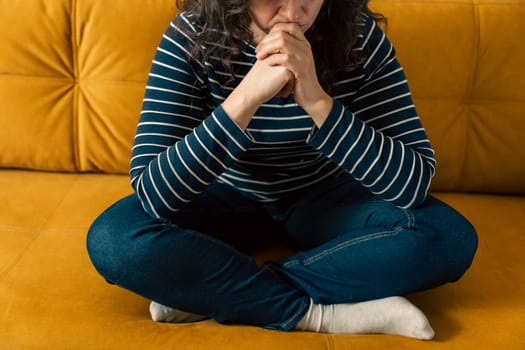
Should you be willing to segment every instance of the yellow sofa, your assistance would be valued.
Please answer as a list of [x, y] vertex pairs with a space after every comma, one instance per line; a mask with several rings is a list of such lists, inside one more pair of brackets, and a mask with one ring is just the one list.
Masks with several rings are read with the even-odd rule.
[[[525, 349], [525, 96], [525, 0], [372, 0], [373, 7], [390, 18], [386, 29], [405, 68], [420, 115], [437, 152], [438, 170], [431, 191], [466, 215], [479, 231], [479, 250], [473, 265], [461, 281], [408, 297], [426, 313], [436, 332], [436, 340], [427, 342], [386, 335], [330, 335], [296, 332], [285, 333], [246, 326], [224, 326], [211, 321], [177, 325], [149, 321], [148, 301], [104, 282], [91, 265], [85, 249], [85, 234], [90, 223], [108, 205], [131, 192], [127, 174], [130, 150], [152, 55], [164, 29], [176, 13], [175, 0], [1, 0], [0, 5], [0, 231], [0, 349], [375, 349]], [[277, 250], [264, 253], [266, 257], [282, 253]]]

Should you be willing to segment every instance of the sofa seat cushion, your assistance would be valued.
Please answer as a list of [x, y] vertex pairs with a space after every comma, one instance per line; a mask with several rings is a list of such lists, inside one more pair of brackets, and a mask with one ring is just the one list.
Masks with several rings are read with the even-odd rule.
[[[471, 270], [458, 282], [408, 297], [428, 315], [436, 333], [436, 341], [424, 342], [400, 337], [381, 335], [328, 335], [298, 332], [285, 333], [246, 326], [224, 326], [211, 321], [180, 325], [155, 323], [149, 320], [148, 301], [105, 282], [92, 267], [85, 248], [85, 234], [90, 224], [101, 211], [113, 202], [131, 192], [126, 175], [68, 174], [2, 170], [0, 174], [1, 197], [0, 208], [0, 349], [131, 349], [150, 349], [169, 348], [192, 349], [225, 349], [416, 349], [435, 348], [466, 349], [524, 349], [525, 316], [525, 197], [447, 193], [437, 193], [438, 197], [454, 206], [472, 221], [479, 233], [479, 250]], [[283, 250], [264, 253], [265, 257], [282, 254]]]

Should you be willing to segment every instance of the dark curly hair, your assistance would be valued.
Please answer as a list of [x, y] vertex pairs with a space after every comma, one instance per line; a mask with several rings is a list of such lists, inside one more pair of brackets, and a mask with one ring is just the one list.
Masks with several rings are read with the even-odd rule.
[[[314, 24], [305, 34], [311, 45], [314, 57], [318, 79], [325, 90], [329, 93], [333, 92], [335, 76], [337, 72], [353, 70], [365, 60], [361, 52], [353, 50], [357, 41], [357, 37], [362, 28], [359, 24], [362, 12], [378, 21], [387, 21], [383, 16], [370, 10], [368, 4], [370, 0], [325, 0]], [[250, 29], [251, 19], [249, 12], [250, 0], [177, 0], [177, 5], [180, 10], [193, 15], [202, 29], [194, 38], [196, 43], [192, 49], [192, 56], [204, 59], [213, 56], [221, 58], [226, 68], [232, 75], [232, 81], [235, 77], [230, 61], [245, 48], [247, 42], [252, 42], [253, 35]]]

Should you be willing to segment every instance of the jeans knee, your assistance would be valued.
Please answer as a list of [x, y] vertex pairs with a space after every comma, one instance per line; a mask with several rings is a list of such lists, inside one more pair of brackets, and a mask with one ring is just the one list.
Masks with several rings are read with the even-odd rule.
[[88, 254], [94, 267], [104, 278], [110, 282], [115, 283], [115, 279], [121, 274], [121, 269], [126, 267], [128, 257], [134, 223], [130, 218], [135, 218], [140, 216], [135, 211], [136, 204], [134, 202], [134, 198], [130, 196], [119, 201], [107, 209], [93, 222], [88, 231], [86, 241]]
[[461, 278], [472, 265], [478, 246], [478, 237], [474, 226], [461, 214], [453, 208], [442, 202], [434, 198], [429, 198], [425, 206], [420, 210], [415, 212], [417, 217], [417, 226], [424, 235], [427, 247], [428, 261], [432, 265], [428, 267], [434, 270], [437, 278], [437, 285], [449, 282], [453, 282]]
[[469, 269], [473, 262], [478, 246], [478, 236], [476, 231], [473, 225], [465, 219], [463, 220], [465, 221], [461, 230], [461, 244], [463, 247], [463, 258], [460, 264], [460, 268], [461, 272], [460, 277]]
[[112, 232], [111, 227], [103, 216], [100, 216], [93, 222], [88, 231], [86, 242], [88, 254], [93, 265], [98, 272], [107, 280], [111, 282], [112, 278], [112, 263], [109, 262], [116, 258], [112, 240]]
[[448, 251], [449, 261], [451, 262], [450, 267], [451, 271], [449, 271], [451, 277], [451, 281], [458, 281], [472, 265], [478, 246], [478, 238], [477, 233], [473, 225], [465, 218], [458, 213], [458, 218], [454, 221], [454, 225], [449, 226], [449, 231], [445, 233], [448, 238], [444, 239], [449, 243], [445, 245]]

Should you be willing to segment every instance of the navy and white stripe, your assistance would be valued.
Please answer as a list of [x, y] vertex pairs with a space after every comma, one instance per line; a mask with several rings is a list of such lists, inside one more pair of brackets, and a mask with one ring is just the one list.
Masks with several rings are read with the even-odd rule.
[[258, 109], [245, 132], [224, 111], [221, 105], [233, 88], [247, 73], [256, 60], [253, 46], [249, 44], [234, 62], [235, 80], [229, 83], [230, 76], [218, 60], [212, 57], [206, 61], [189, 60], [191, 39], [188, 33], [196, 30], [191, 18], [184, 14], [179, 14], [170, 25], [160, 43], [151, 67], [132, 153], [130, 174], [132, 185], [147, 212], [158, 218], [166, 218], [196, 197], [214, 180], [228, 184], [261, 202], [279, 201], [283, 196], [312, 185], [339, 172], [346, 171], [371, 191], [384, 199], [404, 208], [415, 207], [425, 199], [435, 168], [434, 153], [415, 109], [403, 70], [396, 59], [394, 48], [372, 18], [365, 18], [362, 34], [355, 48], [367, 56], [363, 67], [341, 75], [337, 81], [333, 108], [321, 128], [316, 128], [311, 118], [294, 102], [293, 97], [272, 99]]

